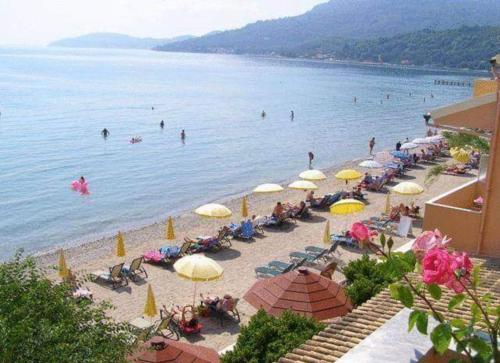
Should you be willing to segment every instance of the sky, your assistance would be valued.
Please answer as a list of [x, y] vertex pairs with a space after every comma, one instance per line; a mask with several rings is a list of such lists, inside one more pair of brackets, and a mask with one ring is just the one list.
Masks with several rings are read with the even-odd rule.
[[166, 38], [184, 34], [200, 35], [216, 30], [223, 30], [237, 28], [258, 20], [270, 19], [301, 14], [327, 0], [0, 0], [0, 44], [21, 45], [45, 45], [53, 40], [96, 32], [114, 32], [143, 37], [153, 37]]

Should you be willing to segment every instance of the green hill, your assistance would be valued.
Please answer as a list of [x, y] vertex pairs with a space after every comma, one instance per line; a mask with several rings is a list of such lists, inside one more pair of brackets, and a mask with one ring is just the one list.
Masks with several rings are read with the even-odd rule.
[[345, 60], [392, 63], [397, 64], [428, 65], [476, 69], [485, 69], [489, 67], [488, 59], [500, 51], [500, 27], [480, 26], [470, 27], [463, 26], [457, 29], [436, 31], [432, 30], [426, 30], [394, 36], [389, 38], [381, 38], [370, 40], [345, 40], [337, 38], [328, 38], [306, 43], [281, 53], [285, 56], [315, 58], [331, 58], [339, 60]]
[[322, 39], [335, 37], [355, 39], [372, 39], [380, 37], [391, 37], [395, 35], [426, 29], [441, 30], [460, 27], [462, 25], [475, 26], [500, 25], [500, 0], [332, 0], [314, 8], [303, 15], [273, 20], [257, 22], [236, 30], [227, 31], [157, 47], [159, 51], [218, 52], [244, 54], [264, 54], [281, 53], [305, 43], [315, 42]]

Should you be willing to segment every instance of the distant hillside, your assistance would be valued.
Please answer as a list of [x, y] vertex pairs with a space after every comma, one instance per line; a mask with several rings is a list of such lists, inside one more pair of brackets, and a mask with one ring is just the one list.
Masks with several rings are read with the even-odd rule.
[[110, 48], [133, 49], [151, 49], [159, 45], [169, 44], [167, 43], [182, 41], [193, 38], [194, 37], [188, 35], [165, 39], [145, 38], [139, 38], [117, 33], [93, 33], [91, 34], [83, 35], [78, 37], [62, 39], [49, 44], [49, 46], [83, 48]]
[[266, 54], [279, 53], [306, 43], [334, 37], [361, 39], [384, 37], [426, 29], [440, 30], [458, 27], [462, 25], [500, 25], [500, 0], [332, 0], [324, 4], [319, 5], [303, 15], [273, 20], [256, 22], [240, 29], [222, 32], [180, 42], [173, 43], [158, 47], [159, 50], [172, 51]]
[[317, 58], [331, 58], [339, 60], [346, 60], [393, 63], [398, 64], [427, 65], [476, 69], [485, 69], [489, 67], [488, 59], [500, 51], [500, 27], [467, 27], [463, 26], [457, 29], [436, 31], [432, 30], [424, 30], [407, 34], [398, 35], [388, 38], [380, 38], [372, 40], [346, 40], [338, 38], [328, 38], [306, 43], [282, 53], [283, 56]]

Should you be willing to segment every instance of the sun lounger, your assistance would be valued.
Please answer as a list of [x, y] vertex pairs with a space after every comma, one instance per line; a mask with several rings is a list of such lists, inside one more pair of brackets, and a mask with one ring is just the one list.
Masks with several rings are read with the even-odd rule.
[[224, 307], [220, 308], [218, 304], [214, 303], [215, 304], [207, 304], [202, 300], [201, 304], [207, 308], [211, 315], [215, 316], [219, 321], [221, 326], [223, 326], [223, 322], [224, 318], [229, 318], [239, 323], [241, 321], [239, 312], [237, 306], [239, 301], [239, 297], [233, 300], [231, 308], [225, 309]]
[[213, 237], [199, 237], [195, 240], [192, 240], [186, 237], [185, 242], [191, 243], [188, 250], [191, 253], [197, 253], [210, 251], [211, 252], [216, 252], [224, 248], [228, 248], [232, 246], [231, 242], [229, 238], [231, 231], [229, 227], [222, 227], [219, 231], [217, 236]]
[[233, 238], [243, 239], [245, 240], [249, 240], [253, 238], [255, 234], [255, 230], [253, 226], [253, 223], [249, 220], [248, 220], [239, 225], [232, 223], [229, 228], [231, 229], [231, 231]]
[[255, 270], [257, 276], [264, 275], [275, 276], [289, 272], [303, 265], [306, 261], [306, 259], [302, 259], [302, 260], [296, 263], [286, 263], [279, 261], [272, 261], [267, 265], [269, 266], [257, 267]]
[[325, 249], [324, 250], [317, 254], [313, 253], [303, 252], [291, 252], [289, 255], [291, 262], [295, 261], [299, 259], [306, 259], [306, 262], [310, 263], [314, 263], [321, 259], [325, 258], [328, 251], [329, 250]]
[[330, 247], [331, 248], [325, 249], [320, 247], [314, 246], [309, 246], [305, 247], [305, 251], [308, 253], [315, 254], [319, 254], [325, 250], [327, 251], [326, 254], [326, 256], [333, 255], [338, 247], [338, 245], [341, 243], [338, 241], [334, 241]]
[[122, 271], [125, 276], [130, 279], [134, 281], [135, 281], [135, 279], [139, 277], [139, 274], [144, 274], [145, 278], [149, 277], [144, 267], [142, 267], [143, 257], [139, 257], [131, 261], [133, 262], [129, 265], [125, 265], [122, 267]]
[[179, 335], [177, 331], [173, 328], [172, 315], [168, 315], [168, 316], [163, 317], [160, 319], [155, 327], [154, 331], [154, 335], [157, 336], [161, 336], [167, 339], [170, 339], [179, 340]]
[[123, 284], [128, 285], [128, 281], [127, 277], [123, 274], [122, 269], [124, 264], [121, 263], [109, 268], [109, 272], [103, 271], [95, 271], [91, 273], [95, 283], [96, 281], [101, 280], [107, 283], [111, 283], [114, 290], [115, 289]]

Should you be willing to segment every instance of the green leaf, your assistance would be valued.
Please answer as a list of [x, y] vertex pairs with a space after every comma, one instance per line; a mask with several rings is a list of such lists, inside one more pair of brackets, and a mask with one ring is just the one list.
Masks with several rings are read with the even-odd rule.
[[400, 299], [399, 294], [399, 287], [400, 285], [396, 283], [389, 285], [390, 294], [393, 299], [398, 300]]
[[448, 348], [452, 338], [450, 325], [446, 324], [440, 324], [431, 332], [430, 337], [432, 342], [435, 349], [439, 354], [443, 354]]
[[399, 300], [401, 301], [401, 302], [405, 307], [410, 308], [413, 306], [414, 300], [413, 294], [411, 290], [406, 286], [402, 285], [400, 285], [398, 289]]
[[476, 336], [473, 336], [469, 341], [469, 346], [479, 354], [483, 359], [488, 361], [489, 356], [492, 354], [492, 349], [490, 345], [488, 344], [482, 339]]
[[473, 303], [471, 307], [472, 320], [471, 318], [471, 320], [473, 324], [481, 320], [482, 316], [481, 312], [479, 308], [476, 303]]
[[422, 312], [417, 318], [416, 324], [417, 328], [418, 331], [422, 334], [427, 335], [428, 323], [428, 314], [424, 312]]
[[418, 316], [420, 312], [416, 310], [415, 310], [410, 313], [408, 323], [408, 332], [410, 332], [414, 327], [416, 323], [417, 319]]
[[465, 298], [466, 298], [464, 294], [457, 294], [450, 299], [448, 306], [448, 310], [450, 311], [454, 310], [457, 306], [459, 306], [464, 302]]
[[475, 265], [472, 271], [472, 284], [475, 289], [478, 287], [479, 287], [480, 281], [480, 267], [479, 265]]
[[427, 286], [427, 288], [430, 294], [434, 299], [438, 300], [440, 299], [442, 295], [442, 291], [440, 287], [436, 284], [432, 284]]
[[450, 322], [451, 326], [460, 329], [465, 329], [466, 327], [466, 326], [465, 322], [461, 319], [452, 319]]

